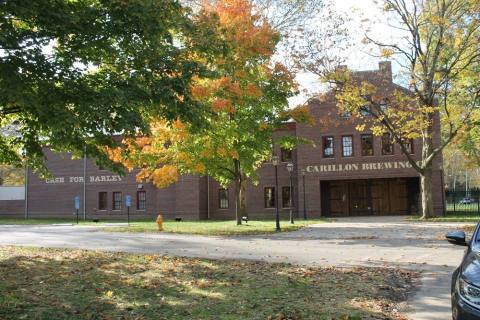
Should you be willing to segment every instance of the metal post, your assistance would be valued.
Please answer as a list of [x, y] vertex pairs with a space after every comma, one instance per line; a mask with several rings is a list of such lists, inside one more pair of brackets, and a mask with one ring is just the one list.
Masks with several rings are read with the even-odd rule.
[[25, 219], [27, 219], [29, 218], [28, 201], [28, 166], [26, 161], [25, 166], [25, 185], [24, 196], [25, 206], [24, 205], [25, 212], [24, 210]]
[[293, 176], [294, 164], [291, 162], [286, 165], [287, 170], [289, 173], [289, 179], [290, 184], [289, 189], [289, 211], [290, 223], [293, 224], [294, 224], [293, 212]]
[[477, 214], [480, 214], [480, 194], [477, 193]]
[[130, 225], [130, 219], [129, 210], [132, 204], [132, 197], [130, 195], [126, 195], [126, 199], [125, 197], [126, 202], [125, 202], [127, 209], [127, 221], [129, 227]]
[[274, 155], [273, 157], [272, 155], [272, 163], [275, 168], [275, 191], [274, 198], [275, 196], [276, 215], [276, 231], [280, 231], [280, 222], [278, 194], [278, 172], [277, 167], [279, 163], [279, 159], [278, 156]]
[[456, 210], [456, 200], [455, 198], [456, 192], [453, 192], [453, 211], [455, 214]]
[[76, 224], [79, 224], [79, 211], [80, 210], [76, 209]]
[[468, 172], [466, 169], [465, 174], [465, 197], [468, 197]]
[[305, 169], [302, 169], [302, 173], [303, 187], [303, 212], [304, 220], [307, 220], [306, 205], [306, 198], [305, 181]]
[[83, 220], [86, 221], [86, 177], [87, 159], [86, 150], [86, 146], [85, 144], [84, 151], [83, 172]]
[[277, 166], [275, 166], [275, 195], [276, 213], [276, 230], [279, 231], [281, 230], [280, 226], [280, 222], [278, 198], [278, 173]]
[[293, 202], [293, 188], [292, 173], [293, 169], [290, 173], [290, 197], [289, 201], [290, 211], [290, 223], [293, 224], [294, 224], [293, 209], [292, 210]]

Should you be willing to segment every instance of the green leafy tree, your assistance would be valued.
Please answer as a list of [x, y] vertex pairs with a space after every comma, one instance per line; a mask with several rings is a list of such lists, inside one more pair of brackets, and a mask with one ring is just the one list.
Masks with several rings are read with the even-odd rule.
[[4, 165], [0, 164], [0, 186], [23, 186], [25, 182], [24, 170], [20, 168], [16, 168], [12, 166], [8, 165]]
[[[199, 13], [198, 19], [208, 32], [204, 34], [213, 34], [218, 46], [225, 49], [213, 55], [202, 56], [198, 58], [205, 61], [215, 76], [195, 79], [192, 89], [192, 97], [210, 111], [204, 120], [206, 124], [202, 130], [196, 132], [187, 124], [177, 122], [169, 126], [165, 119], [154, 120], [152, 124], [152, 136], [138, 139], [127, 152], [127, 162], [131, 168], [140, 167], [139, 179], [150, 179], [158, 186], [163, 187], [176, 181], [179, 174], [193, 173], [211, 176], [225, 186], [234, 184], [236, 195], [236, 213], [237, 223], [241, 225], [241, 218], [245, 213], [246, 202], [245, 187], [248, 179], [257, 180], [257, 168], [272, 155], [272, 137], [275, 130], [283, 125], [285, 121], [291, 118], [307, 122], [309, 118], [305, 108], [288, 109], [288, 99], [295, 91], [293, 77], [283, 65], [271, 61], [279, 38], [277, 33], [261, 16], [254, 13], [254, 7], [246, 0], [217, 1]], [[295, 138], [285, 138], [281, 143], [290, 148], [296, 143]]]
[[23, 156], [27, 155], [29, 165], [37, 169], [43, 169], [43, 146], [59, 151], [68, 151], [78, 155], [84, 152], [108, 164], [104, 146], [116, 145], [111, 135], [120, 134], [127, 136], [148, 131], [148, 123], [144, 120], [151, 116], [161, 116], [167, 119], [181, 119], [190, 123], [198, 123], [200, 111], [197, 104], [188, 95], [191, 78], [200, 72], [199, 63], [193, 60], [190, 36], [196, 31], [189, 18], [189, 13], [175, 0], [150, 1], [96, 0], [71, 1], [67, 0], [8, 0], [0, 2], [0, 128], [10, 127], [0, 137], [0, 162], [20, 165]]

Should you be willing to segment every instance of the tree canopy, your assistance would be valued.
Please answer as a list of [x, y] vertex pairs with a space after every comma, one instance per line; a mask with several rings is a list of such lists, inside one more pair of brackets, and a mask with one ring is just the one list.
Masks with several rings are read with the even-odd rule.
[[189, 97], [191, 79], [202, 72], [199, 60], [193, 58], [195, 51], [192, 37], [196, 31], [186, 10], [175, 0], [154, 1], [144, 0], [129, 1], [113, 0], [103, 1], [91, 0], [79, 1], [57, 0], [7, 0], [0, 3], [0, 128], [5, 128], [0, 136], [0, 162], [18, 165], [27, 159], [30, 166], [41, 169], [43, 165], [42, 147], [79, 154], [86, 150], [87, 154], [107, 163], [104, 146], [112, 146], [116, 143], [111, 137], [116, 134], [133, 135], [148, 131], [148, 118], [154, 116], [172, 120], [179, 119], [194, 124], [200, 123], [201, 106]]
[[[213, 42], [224, 50], [197, 57], [206, 64], [212, 72], [210, 77], [197, 77], [193, 79], [192, 97], [209, 111], [204, 120], [206, 124], [202, 129], [196, 132], [186, 123], [177, 120], [170, 127], [168, 121], [162, 118], [152, 120], [152, 136], [138, 139], [126, 150], [126, 162], [132, 168], [136, 166], [142, 168], [137, 178], [152, 180], [158, 187], [164, 187], [176, 181], [179, 174], [197, 173], [211, 176], [225, 186], [235, 182], [237, 198], [237, 218], [239, 222], [245, 208], [245, 184], [248, 178], [255, 180], [257, 176], [256, 170], [272, 155], [272, 137], [275, 130], [283, 125], [284, 121], [294, 118], [300, 121], [309, 121], [305, 107], [289, 111], [287, 99], [296, 91], [293, 75], [281, 64], [272, 61], [279, 35], [262, 15], [256, 14], [253, 5], [247, 0], [227, 0], [206, 5], [199, 13], [196, 20], [198, 24], [203, 26], [214, 39], [208, 39], [209, 44]], [[114, 157], [123, 157], [117, 152]], [[290, 145], [296, 141], [289, 140]]]

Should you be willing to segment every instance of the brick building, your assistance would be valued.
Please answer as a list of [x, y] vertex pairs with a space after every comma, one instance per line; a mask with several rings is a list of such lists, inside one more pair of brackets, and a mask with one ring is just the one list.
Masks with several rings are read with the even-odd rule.
[[[329, 93], [322, 99], [312, 99], [309, 103], [310, 112], [315, 119], [315, 125], [289, 123], [275, 135], [293, 135], [310, 139], [315, 145], [301, 145], [293, 151], [281, 150], [277, 145], [273, 152], [280, 156], [281, 161], [278, 167], [278, 197], [281, 216], [287, 216], [290, 210], [290, 195], [293, 194], [292, 209], [295, 215], [302, 217], [305, 211], [308, 217], [333, 216], [408, 214], [419, 212], [419, 177], [400, 150], [399, 145], [392, 143], [388, 136], [380, 137], [374, 136], [369, 132], [358, 132], [353, 121], [346, 115], [338, 114], [333, 94]], [[154, 216], [160, 212], [168, 218], [203, 219], [232, 219], [235, 215], [234, 189], [224, 189], [212, 178], [197, 176], [181, 176], [178, 182], [165, 189], [158, 189], [151, 184], [135, 182], [135, 171], [122, 177], [97, 167], [93, 162], [87, 159], [72, 160], [67, 156], [46, 151], [47, 165], [54, 178], [43, 180], [29, 172], [25, 200], [0, 201], [0, 215], [24, 215], [27, 211], [29, 216], [71, 216], [74, 210], [74, 196], [81, 196], [80, 215], [89, 218], [126, 216], [125, 195], [132, 195], [133, 202], [130, 212], [133, 217]], [[249, 184], [247, 188], [247, 208], [250, 218], [273, 218], [275, 214], [276, 197], [273, 163], [266, 162], [259, 170], [260, 178], [258, 185]], [[386, 92], [400, 87], [393, 83], [390, 63], [383, 62], [379, 64], [379, 70], [356, 72], [356, 76], [366, 78], [381, 85]], [[434, 161], [433, 192], [434, 210], [438, 215], [444, 212], [443, 174], [441, 156]], [[421, 144], [417, 141], [411, 141], [410, 146], [412, 155], [420, 159]], [[290, 176], [286, 165], [293, 162], [292, 180], [293, 192], [290, 192]], [[436, 144], [440, 143], [440, 128], [437, 120], [434, 138]]]

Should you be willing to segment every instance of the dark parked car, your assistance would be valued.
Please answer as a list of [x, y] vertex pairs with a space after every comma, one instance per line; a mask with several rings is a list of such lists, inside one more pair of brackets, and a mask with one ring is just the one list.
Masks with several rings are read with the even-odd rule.
[[452, 308], [452, 316], [454, 320], [476, 320], [480, 319], [480, 222], [476, 228], [470, 241], [467, 241], [465, 232], [461, 231], [450, 232], [445, 236], [450, 243], [467, 247], [466, 251], [461, 264], [454, 272], [452, 278], [451, 294]]

